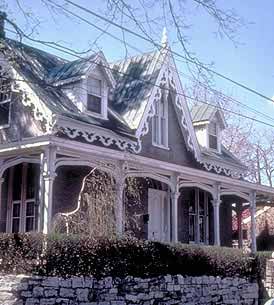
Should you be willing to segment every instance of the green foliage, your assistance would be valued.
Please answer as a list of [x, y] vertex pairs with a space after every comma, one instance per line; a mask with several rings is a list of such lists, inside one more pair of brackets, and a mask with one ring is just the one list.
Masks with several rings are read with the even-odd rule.
[[28, 273], [33, 272], [40, 259], [42, 255], [43, 237], [41, 234], [34, 234], [0, 234], [0, 272], [4, 272]]
[[194, 276], [208, 275], [225, 277], [231, 276], [258, 278], [258, 269], [255, 265], [258, 260], [242, 253], [240, 250], [228, 248], [179, 244], [174, 245], [141, 240], [126, 236], [122, 239], [114, 238], [95, 239], [74, 235], [57, 235], [44, 237], [38, 234], [34, 235], [28, 234], [21, 235], [3, 234], [0, 238], [0, 272], [15, 272], [36, 273], [47, 275], [67, 277], [75, 275], [80, 276], [92, 275], [99, 278], [105, 276], [124, 277], [129, 275], [139, 277], [150, 277], [168, 274], [178, 274]]

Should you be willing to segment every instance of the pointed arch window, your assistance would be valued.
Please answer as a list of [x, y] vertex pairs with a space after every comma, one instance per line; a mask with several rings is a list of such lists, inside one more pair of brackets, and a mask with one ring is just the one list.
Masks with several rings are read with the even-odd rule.
[[152, 120], [152, 142], [154, 146], [156, 146], [164, 148], [168, 148], [168, 104], [164, 94], [162, 92], [161, 97], [161, 99], [157, 100], [155, 100], [155, 114]]

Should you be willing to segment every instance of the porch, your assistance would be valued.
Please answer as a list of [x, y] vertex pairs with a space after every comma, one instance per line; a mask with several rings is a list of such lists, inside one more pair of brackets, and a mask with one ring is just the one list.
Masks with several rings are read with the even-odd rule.
[[[126, 231], [131, 231], [138, 237], [164, 241], [198, 243], [231, 246], [232, 230], [231, 220], [233, 207], [249, 206], [251, 218], [252, 251], [256, 251], [256, 234], [255, 225], [256, 200], [263, 197], [271, 199], [274, 195], [273, 189], [205, 171], [182, 166], [101, 147], [75, 142], [75, 146], [65, 141], [55, 138], [38, 144], [30, 143], [20, 147], [20, 156], [18, 156], [18, 147], [3, 148], [0, 152], [2, 160], [0, 170], [1, 183], [0, 228], [2, 232], [16, 232], [39, 231], [46, 234], [52, 230], [54, 217], [59, 213], [72, 213], [79, 208], [79, 195], [84, 177], [93, 169], [99, 170], [113, 178], [115, 189], [114, 219], [117, 233], [122, 234]], [[133, 211], [140, 228], [136, 230], [126, 223], [128, 200], [125, 192], [126, 180], [133, 177], [141, 181], [147, 180], [146, 192], [137, 213]], [[243, 245], [239, 239], [239, 246]]]

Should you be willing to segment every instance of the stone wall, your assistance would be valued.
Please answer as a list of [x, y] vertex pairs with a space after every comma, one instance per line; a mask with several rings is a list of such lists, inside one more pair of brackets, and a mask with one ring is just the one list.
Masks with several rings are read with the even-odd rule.
[[264, 295], [265, 298], [269, 298], [274, 297], [274, 259], [268, 259], [266, 263], [265, 277], [263, 280]]
[[179, 275], [175, 276], [166, 276], [149, 279], [144, 279], [129, 277], [123, 279], [107, 277], [101, 280], [97, 280], [91, 277], [76, 277], [65, 279], [54, 277], [34, 277], [6, 275], [0, 277], [0, 305], [51, 305], [59, 304], [68, 305], [131, 305], [136, 304], [149, 305], [153, 304], [164, 305], [178, 304], [191, 305], [234, 304], [241, 305], [258, 304], [258, 285], [255, 283], [249, 283], [246, 279], [232, 278], [227, 278], [223, 279], [216, 277], [184, 277]]

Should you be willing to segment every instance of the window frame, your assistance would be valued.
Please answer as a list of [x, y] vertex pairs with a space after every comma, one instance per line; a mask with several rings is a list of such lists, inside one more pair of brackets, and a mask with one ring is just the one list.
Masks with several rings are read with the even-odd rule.
[[[97, 117], [103, 119], [107, 119], [107, 115], [108, 95], [108, 90], [106, 81], [100, 76], [91, 74], [86, 77], [86, 89], [87, 87], [86, 93], [85, 112], [95, 117]], [[99, 114], [99, 112], [95, 112], [91, 110], [88, 110], [88, 96], [90, 95], [101, 99], [101, 110]], [[91, 92], [91, 91], [89, 87], [89, 79], [93, 79], [101, 82], [101, 95]]]
[[1, 83], [1, 74], [0, 76], [0, 90], [2, 85], [2, 87], [4, 87], [6, 86], [7, 87], [9, 86], [10, 88], [9, 89], [10, 91], [6, 93], [0, 93], [0, 95], [2, 94], [6, 96], [8, 98], [1, 100], [0, 98], [0, 105], [7, 104], [8, 104], [8, 123], [4, 124], [0, 124], [0, 129], [2, 129], [10, 127], [11, 119], [11, 104], [12, 86], [11, 82], [8, 78], [7, 80], [6, 78], [7, 84], [5, 84], [2, 82], [6, 80], [4, 79], [3, 81], [3, 78]]
[[[154, 108], [155, 112], [153, 117], [152, 118], [152, 145], [156, 147], [169, 150], [168, 139], [168, 101], [166, 97], [164, 92], [161, 93], [161, 98], [157, 100], [154, 101]], [[160, 115], [161, 109], [161, 105], [160, 103], [164, 104], [163, 105], [163, 115]], [[164, 125], [163, 127], [162, 119], [164, 120]], [[162, 143], [162, 137], [164, 137], [163, 140], [164, 143]], [[163, 134], [162, 129], [163, 128], [164, 132]], [[156, 132], [157, 128], [158, 126], [158, 132], [157, 130]]]
[[[27, 184], [28, 186], [27, 175], [29, 169], [30, 171], [30, 163], [19, 163], [22, 167], [21, 171], [22, 181], [21, 179], [20, 199], [13, 200], [14, 176], [15, 166], [9, 168], [8, 191], [8, 200], [7, 205], [8, 209], [7, 213], [6, 232], [13, 233], [13, 219], [19, 219], [19, 233], [32, 232], [37, 232], [37, 221], [38, 216], [37, 205], [38, 181], [34, 182], [35, 184], [35, 192], [33, 198], [27, 198]], [[34, 203], [34, 214], [30, 216], [27, 216], [27, 205], [30, 201]], [[33, 230], [27, 232], [26, 228], [27, 218], [33, 218]], [[13, 217], [13, 212], [15, 203], [20, 205], [20, 213], [18, 217]], [[34, 172], [33, 174], [37, 177], [38, 172]], [[39, 163], [34, 163], [37, 164]]]
[[[218, 122], [214, 120], [214, 121], [209, 122], [209, 124], [207, 126], [207, 145], [208, 149], [209, 149], [216, 152], [220, 153], [220, 128]], [[210, 137], [216, 137], [217, 144], [217, 148], [215, 148], [210, 146]], [[211, 133], [210, 130], [210, 126], [211, 124], [215, 124], [216, 126], [216, 135]]]
[[[201, 189], [197, 188], [195, 188], [194, 197], [194, 201], [195, 211], [191, 212], [190, 212], [188, 207], [188, 225], [189, 243], [192, 244], [202, 244], [208, 245], [209, 243], [209, 196], [207, 192]], [[199, 205], [200, 197], [200, 193], [201, 191], [204, 195], [204, 213], [202, 216], [200, 213], [200, 203]], [[194, 240], [190, 239], [190, 217], [194, 217]], [[204, 241], [201, 241], [200, 222], [200, 218], [202, 217], [203, 219], [204, 233]], [[189, 200], [188, 206], [190, 205], [190, 201]]]

